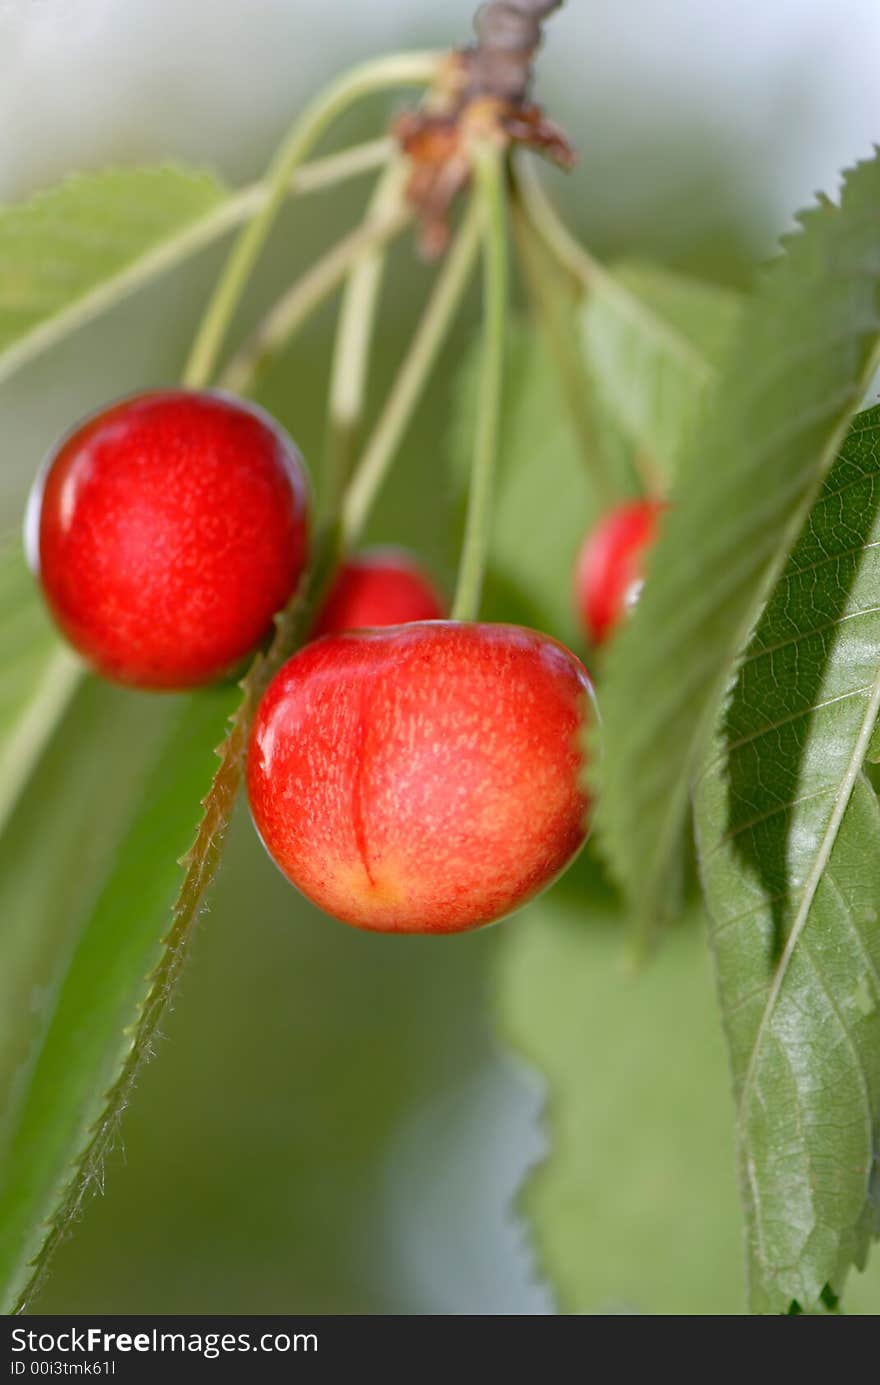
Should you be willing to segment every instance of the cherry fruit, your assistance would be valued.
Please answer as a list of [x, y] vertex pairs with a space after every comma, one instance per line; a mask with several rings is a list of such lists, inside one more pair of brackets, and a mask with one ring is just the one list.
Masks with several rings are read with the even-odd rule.
[[613, 632], [637, 597], [641, 584], [645, 552], [654, 539], [664, 504], [653, 500], [642, 500], [620, 506], [608, 513], [586, 537], [576, 560], [574, 589], [576, 610], [589, 639], [596, 645], [602, 644]]
[[274, 615], [291, 597], [307, 561], [307, 483], [300, 454], [292, 442], [263, 410], [214, 392], [167, 391], [135, 395], [93, 415], [66, 436], [48, 458], [32, 492], [27, 524], [29, 553], [56, 621], [75, 648], [106, 678], [145, 688], [185, 688], [209, 682], [233, 669], [267, 634]]
[[401, 549], [377, 548], [351, 558], [343, 564], [315, 624], [314, 637], [357, 629], [403, 624], [418, 621], [441, 619], [446, 613], [439, 595], [414, 558]]
[[452, 933], [478, 927], [505, 916], [540, 892], [570, 861], [584, 841], [587, 804], [580, 781], [581, 729], [591, 694], [589, 679], [577, 658], [549, 636], [515, 626], [439, 621], [329, 636], [304, 647], [277, 673], [262, 701], [253, 727], [248, 766], [248, 792], [255, 825], [276, 865], [307, 898], [338, 919], [361, 928], [400, 933]]

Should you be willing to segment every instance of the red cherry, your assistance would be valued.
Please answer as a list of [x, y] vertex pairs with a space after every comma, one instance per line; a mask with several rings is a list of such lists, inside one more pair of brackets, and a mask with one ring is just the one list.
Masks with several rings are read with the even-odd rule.
[[621, 506], [608, 513], [586, 537], [576, 560], [574, 589], [576, 609], [589, 638], [596, 646], [605, 641], [624, 617], [627, 608], [637, 597], [642, 575], [645, 551], [654, 539], [660, 514], [665, 507], [661, 501], [642, 500]]
[[75, 648], [107, 678], [146, 688], [182, 688], [207, 683], [228, 672], [267, 635], [274, 614], [286, 604], [301, 576], [307, 557], [307, 485], [300, 454], [289, 438], [263, 411], [218, 393], [173, 391], [135, 395], [95, 414], [66, 435], [48, 459], [32, 492], [27, 521], [29, 549], [54, 618]]
[[490, 923], [518, 908], [549, 884], [574, 856], [584, 840], [587, 802], [579, 782], [580, 732], [592, 688], [576, 656], [548, 636], [515, 626], [440, 621], [330, 636], [303, 647], [276, 675], [259, 707], [249, 748], [248, 791], [255, 824], [274, 862], [304, 895], [336, 918], [361, 928], [403, 933], [451, 933]]
[[343, 564], [315, 624], [313, 636], [317, 637], [349, 630], [395, 625], [442, 618], [447, 612], [431, 582], [413, 558], [401, 549], [377, 548], [351, 558]]

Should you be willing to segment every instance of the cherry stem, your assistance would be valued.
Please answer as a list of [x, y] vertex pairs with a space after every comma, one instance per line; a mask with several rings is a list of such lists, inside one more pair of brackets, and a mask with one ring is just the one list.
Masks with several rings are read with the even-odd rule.
[[183, 376], [184, 384], [190, 388], [202, 388], [210, 380], [226, 334], [247, 282], [284, 200], [288, 186], [298, 167], [334, 120], [356, 101], [371, 93], [394, 87], [431, 83], [443, 56], [432, 52], [416, 52], [388, 56], [356, 67], [325, 89], [297, 120], [280, 146], [269, 168], [266, 179], [267, 196], [265, 201], [239, 235], [215, 288], [196, 336]]
[[[517, 165], [515, 181], [516, 195], [525, 223], [563, 272], [573, 278], [584, 295], [598, 290], [619, 300], [628, 296], [614, 276], [585, 249], [562, 220], [529, 161]], [[648, 453], [638, 447], [631, 453], [631, 466], [643, 491], [657, 499], [664, 495], [662, 476]], [[593, 455], [596, 460], [601, 456], [597, 449]]]
[[[181, 232], [163, 241], [119, 274], [107, 280], [13, 346], [4, 349], [0, 363], [0, 380], [4, 380], [37, 351], [51, 345], [71, 331], [92, 320], [96, 314], [150, 282], [157, 276], [177, 266], [249, 220], [266, 200], [267, 190], [264, 182], [255, 182], [232, 194]], [[346, 179], [371, 171], [387, 161], [394, 147], [392, 140], [383, 138], [367, 142], [300, 166], [287, 186], [287, 194], [308, 194], [332, 187]]]
[[455, 620], [474, 620], [478, 614], [489, 547], [494, 474], [499, 438], [504, 369], [508, 289], [508, 259], [506, 213], [505, 165], [501, 151], [492, 143], [481, 141], [472, 145], [472, 164], [476, 185], [476, 197], [481, 213], [484, 253], [483, 328], [483, 354], [479, 395], [479, 405], [465, 531], [452, 616]]
[[590, 255], [565, 224], [544, 189], [530, 161], [522, 161], [517, 165], [516, 182], [518, 196], [523, 210], [534, 230], [560, 268], [575, 280], [584, 292], [613, 280], [606, 269]]
[[[394, 142], [389, 135], [359, 143], [335, 153], [299, 165], [292, 175], [286, 187], [286, 194], [302, 195], [325, 190], [351, 178], [376, 170], [388, 162], [394, 151]], [[219, 214], [231, 228], [251, 219], [268, 202], [269, 190], [265, 180], [258, 180], [235, 193], [221, 205]]]
[[457, 312], [475, 264], [480, 244], [480, 207], [473, 200], [467, 208], [461, 227], [437, 277], [430, 297], [386, 402], [356, 467], [342, 502], [342, 535], [345, 548], [350, 548], [360, 536], [374, 501], [385, 479]]
[[221, 377], [220, 385], [231, 392], [245, 394], [251, 393], [260, 374], [273, 358], [287, 345], [309, 317], [343, 280], [346, 274], [365, 252], [373, 252], [402, 231], [411, 219], [409, 210], [399, 205], [394, 213], [374, 218], [368, 217], [361, 225], [344, 237], [322, 257], [286, 292], [235, 355]]
[[540, 324], [555, 363], [562, 391], [588, 474], [594, 483], [602, 503], [608, 507], [618, 498], [618, 489], [602, 448], [592, 406], [592, 390], [583, 356], [568, 312], [573, 300], [563, 287], [557, 265], [551, 259], [523, 208], [518, 183], [515, 178], [512, 203], [513, 225], [519, 261], [526, 280], [533, 309]]
[[[386, 265], [385, 244], [363, 248], [349, 271], [340, 308], [330, 373], [327, 437], [325, 455], [326, 500], [331, 505], [337, 504], [348, 478], [354, 459], [364, 410], [370, 354], [380, 293]], [[402, 204], [408, 167], [404, 159], [396, 158], [390, 162], [377, 183], [367, 211], [367, 218], [381, 221], [394, 216]]]

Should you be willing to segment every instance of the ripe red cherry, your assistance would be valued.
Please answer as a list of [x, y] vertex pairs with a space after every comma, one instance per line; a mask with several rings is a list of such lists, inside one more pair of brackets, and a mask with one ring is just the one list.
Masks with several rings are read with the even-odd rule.
[[409, 933], [451, 933], [493, 922], [519, 907], [548, 885], [576, 853], [584, 840], [587, 803], [579, 782], [580, 732], [592, 688], [576, 656], [548, 636], [515, 626], [440, 621], [331, 636], [303, 647], [276, 675], [259, 707], [249, 748], [248, 791], [255, 824], [274, 862], [307, 898], [342, 921], [365, 929]]
[[663, 504], [653, 500], [643, 500], [618, 507], [605, 516], [584, 540], [576, 561], [574, 586], [576, 608], [587, 635], [597, 646], [607, 639], [625, 615], [627, 607], [636, 599], [641, 581], [645, 551], [654, 539]]
[[313, 633], [314, 637], [357, 629], [395, 625], [442, 618], [446, 612], [437, 592], [414, 558], [400, 549], [380, 548], [367, 551], [348, 560], [343, 564], [316, 622]]
[[32, 493], [27, 522], [29, 550], [53, 616], [74, 647], [107, 678], [146, 688], [183, 688], [206, 683], [228, 672], [262, 640], [299, 581], [307, 556], [307, 485], [300, 455], [290, 439], [263, 411], [217, 393], [172, 391], [136, 395], [93, 415], [67, 435], [48, 459]]

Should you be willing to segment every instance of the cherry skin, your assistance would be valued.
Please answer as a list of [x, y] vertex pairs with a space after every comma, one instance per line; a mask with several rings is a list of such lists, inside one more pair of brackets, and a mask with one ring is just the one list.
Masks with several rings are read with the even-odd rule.
[[660, 515], [665, 507], [661, 501], [641, 500], [620, 506], [609, 512], [585, 538], [576, 560], [574, 590], [576, 610], [587, 635], [595, 645], [600, 645], [612, 634], [637, 596], [642, 577], [645, 552], [655, 538]]
[[390, 548], [377, 548], [348, 559], [342, 566], [315, 624], [313, 638], [355, 629], [403, 624], [418, 621], [441, 619], [447, 613], [436, 590], [415, 559], [403, 550]]
[[589, 680], [577, 657], [548, 636], [516, 626], [438, 621], [328, 636], [305, 646], [276, 675], [260, 704], [252, 732], [246, 779], [253, 819], [270, 856], [301, 893], [335, 918], [364, 929], [402, 933], [454, 933], [494, 922], [518, 908], [546, 887], [571, 860], [585, 840], [587, 801], [580, 785], [581, 729], [592, 696]]
[[232, 670], [267, 634], [274, 615], [291, 597], [307, 560], [307, 483], [300, 454], [286, 434], [261, 410], [214, 392], [168, 391], [135, 395], [93, 415], [67, 435], [48, 458], [32, 492], [27, 521], [28, 548], [52, 614], [71, 644], [106, 678], [144, 688], [182, 689], [210, 682]]

